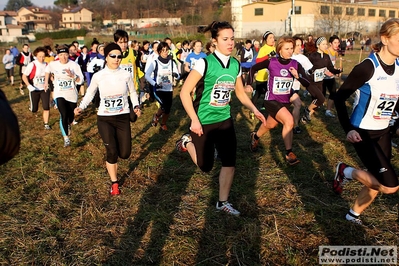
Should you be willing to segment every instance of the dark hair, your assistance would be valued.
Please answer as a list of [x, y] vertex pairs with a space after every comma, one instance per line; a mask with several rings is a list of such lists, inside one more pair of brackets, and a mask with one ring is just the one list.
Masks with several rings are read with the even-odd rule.
[[336, 35], [334, 35], [329, 38], [329, 43], [331, 43], [336, 39], [340, 40], [340, 38]]
[[301, 41], [301, 45], [303, 45], [304, 41], [303, 38], [302, 38], [298, 36], [294, 36], [293, 38], [294, 42], [294, 45], [298, 39], [299, 40]]
[[226, 21], [222, 22], [213, 21], [211, 24], [206, 27], [203, 31], [204, 33], [208, 31], [212, 32], [211, 33], [211, 37], [214, 39], [216, 39], [218, 36], [219, 31], [220, 31], [224, 29], [232, 29], [234, 33], [234, 28], [227, 22]]
[[144, 40], [143, 42], [143, 46], [150, 43], [148, 40]]
[[117, 29], [113, 36], [114, 38], [114, 42], [118, 42], [121, 39], [125, 39], [125, 37], [128, 42], [129, 38], [129, 37], [127, 32], [123, 30], [118, 29], [118, 31]]
[[206, 45], [206, 47], [205, 45], [206, 50], [210, 52], [210, 48], [215, 46], [214, 45], [210, 40]]
[[188, 40], [184, 40], [182, 43], [182, 46], [187, 45], [191, 44], [190, 43]]
[[95, 45], [95, 44], [99, 45], [99, 40], [98, 42], [97, 38], [93, 38], [93, 40], [91, 44], [91, 46]]
[[170, 49], [170, 48], [168, 44], [164, 41], [162, 42], [160, 42], [157, 48], [157, 51], [159, 55], [160, 53], [163, 49], [164, 48], [166, 47], [169, 51]]
[[248, 40], [245, 41], [245, 44], [249, 44], [248, 43], [252, 44], [252, 41], [248, 39]]
[[23, 43], [23, 48], [25, 46], [29, 47], [29, 45], [25, 43], [24, 45]]
[[38, 47], [33, 51], [33, 55], [36, 56], [38, 56], [36, 55], [40, 52], [43, 52], [46, 56], [47, 52], [47, 49], [44, 47]]
[[164, 39], [165, 42], [168, 40], [172, 41], [171, 38], [167, 37], [165, 38]]
[[51, 46], [48, 45], [43, 47], [48, 51], [48, 50], [52, 51], [52, 50]]
[[72, 42], [72, 45], [77, 44], [79, 45], [79, 42], [75, 40], [75, 41]]

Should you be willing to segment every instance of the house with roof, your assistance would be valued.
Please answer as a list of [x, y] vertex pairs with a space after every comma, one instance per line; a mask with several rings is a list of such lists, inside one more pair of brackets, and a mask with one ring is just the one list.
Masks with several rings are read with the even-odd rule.
[[22, 37], [23, 35], [22, 31], [23, 27], [19, 25], [18, 26], [17, 17], [17, 12], [13, 11], [0, 11], [0, 42], [14, 42], [16, 41], [18, 37]]
[[91, 29], [92, 27], [92, 18], [93, 12], [85, 8], [81, 7], [76, 7], [71, 9], [69, 8], [65, 8], [62, 13], [62, 21], [60, 22], [60, 26], [61, 28], [72, 29], [80, 29], [84, 28]]
[[18, 24], [22, 26], [28, 32], [44, 31], [53, 30], [53, 23], [52, 18], [49, 11], [35, 6], [29, 7], [21, 7], [17, 12], [17, 18]]

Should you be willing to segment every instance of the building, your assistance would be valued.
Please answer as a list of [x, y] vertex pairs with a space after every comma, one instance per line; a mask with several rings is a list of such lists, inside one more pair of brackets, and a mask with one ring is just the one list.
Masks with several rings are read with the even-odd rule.
[[85, 8], [80, 7], [76, 7], [72, 9], [64, 9], [62, 13], [62, 21], [60, 22], [60, 26], [61, 28], [72, 29], [80, 29], [84, 28], [91, 29], [92, 27], [92, 18], [93, 12]]
[[348, 1], [344, 2], [335, 0], [331, 1], [297, 0], [287, 0], [280, 2], [254, 2], [242, 6], [242, 19], [240, 24], [236, 16], [235, 25], [242, 25], [240, 29], [235, 28], [236, 32], [241, 32], [240, 38], [245, 38], [252, 35], [255, 31], [261, 35], [267, 30], [274, 32], [276, 36], [280, 36], [284, 34], [326, 34], [335, 34], [342, 35], [348, 32], [359, 32], [363, 34], [372, 34], [378, 31], [383, 22], [390, 18], [398, 17], [399, 13], [399, 5], [386, 3], [377, 5], [372, 2], [361, 2]]
[[14, 42], [18, 39], [16, 38], [23, 36], [22, 31], [23, 27], [18, 25], [17, 20], [17, 12], [11, 11], [0, 11], [0, 42]]
[[53, 30], [53, 24], [51, 16], [49, 11], [41, 8], [32, 6], [33, 7], [24, 7], [20, 8], [17, 12], [17, 20], [19, 25], [23, 26], [24, 30], [28, 32], [44, 31]]

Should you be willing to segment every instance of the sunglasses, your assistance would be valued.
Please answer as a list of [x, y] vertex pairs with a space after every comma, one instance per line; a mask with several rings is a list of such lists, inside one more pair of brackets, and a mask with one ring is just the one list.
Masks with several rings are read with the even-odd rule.
[[123, 55], [109, 54], [109, 57], [114, 59], [117, 58], [118, 59], [122, 59], [123, 57]]

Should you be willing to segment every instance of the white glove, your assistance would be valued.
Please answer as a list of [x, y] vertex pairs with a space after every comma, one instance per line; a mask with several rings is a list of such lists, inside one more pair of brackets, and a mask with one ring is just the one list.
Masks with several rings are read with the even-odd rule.
[[32, 85], [30, 85], [27, 87], [30, 92], [31, 90], [31, 92], [36, 90], [36, 88]]

